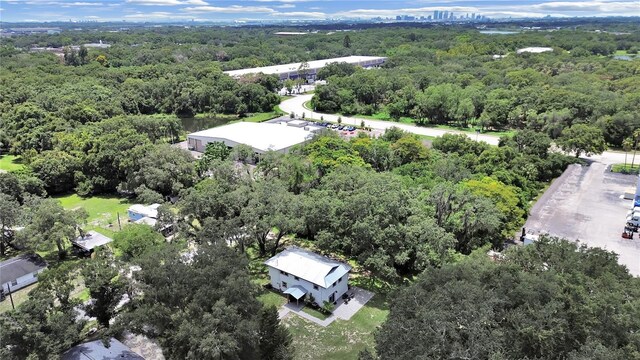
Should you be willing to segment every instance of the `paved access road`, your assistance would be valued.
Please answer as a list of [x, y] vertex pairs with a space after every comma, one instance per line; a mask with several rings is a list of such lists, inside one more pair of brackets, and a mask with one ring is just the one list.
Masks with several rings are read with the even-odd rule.
[[[409, 132], [420, 135], [424, 135], [438, 137], [448, 133], [464, 134], [475, 140], [484, 141], [492, 145], [497, 145], [499, 138], [495, 136], [476, 134], [415, 126], [388, 121], [375, 120], [342, 116], [342, 123], [358, 126], [364, 121], [365, 125], [377, 130], [385, 130], [392, 127], [397, 127]], [[332, 122], [337, 122], [338, 115], [314, 112], [304, 107], [303, 104], [311, 100], [314, 95], [300, 95], [284, 101], [280, 105], [281, 110], [288, 113], [294, 112], [299, 117], [304, 111], [306, 118], [319, 119], [322, 117], [325, 121]]]

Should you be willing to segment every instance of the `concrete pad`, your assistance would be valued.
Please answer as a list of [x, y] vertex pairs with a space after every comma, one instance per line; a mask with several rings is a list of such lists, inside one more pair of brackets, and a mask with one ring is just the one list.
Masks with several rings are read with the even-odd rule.
[[619, 263], [625, 265], [633, 275], [640, 276], [640, 243], [639, 234], [634, 234], [634, 239], [625, 239], [621, 237], [626, 221], [626, 214], [633, 206], [632, 200], [625, 200], [623, 194], [631, 187], [635, 187], [638, 176], [611, 173], [607, 164], [596, 161], [589, 166], [571, 165], [551, 186], [533, 207], [525, 226], [528, 232], [533, 230], [539, 233], [546, 233], [590, 246], [603, 248], [619, 255]]

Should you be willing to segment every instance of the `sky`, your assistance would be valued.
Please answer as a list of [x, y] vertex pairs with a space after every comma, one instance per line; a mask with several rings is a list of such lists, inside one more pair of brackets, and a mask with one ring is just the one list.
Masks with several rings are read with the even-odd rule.
[[480, 14], [493, 18], [524, 17], [541, 17], [549, 15], [556, 17], [595, 16], [640, 16], [640, 0], [573, 0], [553, 1], [529, 0], [441, 0], [437, 1], [415, 0], [324, 0], [320, 1], [308, 0], [0, 0], [0, 21], [5, 22], [32, 21], [120, 21], [145, 22], [176, 21], [193, 20], [197, 21], [218, 20], [278, 20], [297, 19], [312, 20], [317, 19], [394, 17], [398, 15], [428, 16], [433, 14], [433, 10], [444, 10], [453, 11], [457, 16], [468, 13]]

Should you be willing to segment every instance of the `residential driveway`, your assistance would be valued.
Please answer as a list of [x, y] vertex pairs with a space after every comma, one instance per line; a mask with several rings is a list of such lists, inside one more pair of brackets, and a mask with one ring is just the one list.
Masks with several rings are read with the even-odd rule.
[[354, 298], [347, 303], [345, 303], [343, 299], [338, 299], [338, 304], [331, 315], [325, 319], [319, 319], [302, 311], [304, 305], [298, 305], [295, 303], [287, 303], [278, 311], [279, 318], [282, 319], [290, 313], [293, 313], [320, 326], [325, 327], [329, 325], [337, 319], [346, 320], [350, 320], [352, 316], [360, 310], [374, 295], [374, 293], [353, 286], [349, 292], [354, 294]]
[[623, 200], [625, 190], [635, 191], [637, 176], [610, 173], [608, 163], [617, 161], [617, 155], [609, 156], [592, 157], [595, 161], [589, 166], [571, 165], [551, 186], [533, 207], [525, 226], [528, 230], [557, 236], [618, 253], [620, 263], [627, 266], [634, 276], [640, 276], [640, 241], [636, 233], [634, 239], [622, 239], [621, 234], [625, 225], [626, 212], [632, 207], [632, 200]]

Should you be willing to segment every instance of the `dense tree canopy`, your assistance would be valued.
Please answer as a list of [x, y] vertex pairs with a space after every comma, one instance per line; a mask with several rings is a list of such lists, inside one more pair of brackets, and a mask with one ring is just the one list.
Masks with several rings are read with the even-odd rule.
[[639, 357], [640, 351], [636, 330], [639, 326], [637, 312], [640, 290], [640, 282], [629, 274], [623, 266], [618, 265], [616, 256], [603, 250], [583, 247], [561, 240], [547, 239], [530, 246], [509, 250], [503, 260], [494, 263], [481, 253], [459, 263], [437, 268], [430, 268], [413, 284], [399, 293], [392, 304], [389, 318], [376, 335], [376, 350], [381, 359], [479, 358], [506, 359], [538, 358], [543, 359], [586, 359], [590, 358], [629, 359]]

